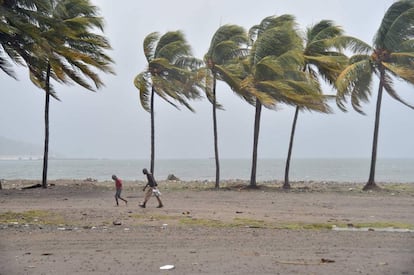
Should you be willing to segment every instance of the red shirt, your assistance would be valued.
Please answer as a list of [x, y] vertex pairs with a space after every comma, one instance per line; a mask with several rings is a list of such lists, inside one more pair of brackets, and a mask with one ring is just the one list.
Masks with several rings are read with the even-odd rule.
[[115, 183], [116, 189], [122, 189], [122, 183], [121, 178], [120, 180], [119, 178], [115, 180]]

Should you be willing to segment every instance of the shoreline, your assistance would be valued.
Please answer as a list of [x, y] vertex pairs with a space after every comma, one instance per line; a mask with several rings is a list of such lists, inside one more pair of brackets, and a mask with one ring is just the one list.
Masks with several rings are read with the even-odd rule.
[[[358, 191], [365, 192], [386, 192], [393, 193], [397, 192], [414, 196], [414, 182], [377, 182], [379, 189], [375, 190], [361, 191], [366, 182], [323, 181], [290, 181], [291, 189], [282, 189], [283, 181], [276, 180], [274, 181], [261, 181], [257, 182], [257, 190], [266, 191], [295, 192], [295, 191], [304, 192], [353, 192]], [[81, 180], [77, 179], [64, 179], [48, 180], [48, 187], [71, 187], [105, 189], [110, 189], [114, 188], [114, 182], [110, 180], [101, 181], [91, 178]], [[182, 190], [214, 190], [215, 182], [206, 180], [183, 181], [181, 180], [159, 180], [158, 183], [161, 189], [168, 189], [177, 191]], [[41, 180], [21, 179], [6, 180], [2, 178], [1, 183], [1, 190], [22, 190], [41, 185]], [[225, 180], [221, 181], [219, 190], [236, 190], [240, 191], [245, 189], [249, 189], [249, 180], [233, 179], [231, 180]], [[133, 190], [142, 188], [146, 184], [146, 180], [123, 180], [123, 190]]]

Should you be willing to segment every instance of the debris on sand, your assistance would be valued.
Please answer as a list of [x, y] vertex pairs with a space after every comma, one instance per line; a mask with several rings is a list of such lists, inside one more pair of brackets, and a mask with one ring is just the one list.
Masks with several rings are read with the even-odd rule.
[[175, 266], [173, 265], [163, 265], [165, 266], [161, 266], [160, 269], [161, 270], [171, 270], [175, 268]]
[[180, 181], [180, 179], [173, 174], [169, 174], [167, 177], [167, 180], [170, 181]]

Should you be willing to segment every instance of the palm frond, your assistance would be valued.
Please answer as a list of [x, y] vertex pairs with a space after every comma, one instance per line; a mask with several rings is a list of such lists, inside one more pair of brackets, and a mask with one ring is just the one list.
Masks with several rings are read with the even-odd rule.
[[251, 41], [251, 43], [255, 42], [263, 33], [265, 31], [269, 29], [277, 27], [281, 27], [294, 28], [296, 25], [295, 18], [293, 15], [285, 14], [284, 15], [278, 16], [270, 16], [265, 18], [257, 25], [255, 25], [249, 29], [248, 34], [249, 37]]
[[390, 72], [396, 77], [400, 78], [412, 84], [414, 84], [414, 67], [412, 66], [406, 66], [395, 64], [394, 64], [383, 62], [382, 65]]
[[135, 87], [139, 90], [140, 100], [142, 106], [147, 112], [151, 112], [150, 105], [150, 96], [151, 90], [150, 92], [151, 86], [146, 72], [144, 72], [139, 74], [134, 78], [134, 83]]
[[413, 52], [414, 50], [414, 38], [410, 38], [412, 39], [408, 39], [402, 42], [400, 46], [400, 51], [403, 52]]
[[155, 58], [164, 58], [168, 60], [173, 64], [177, 58], [181, 56], [188, 56], [192, 54], [190, 45], [186, 41], [184, 35], [181, 31], [176, 31], [172, 32], [168, 32], [160, 37], [158, 41], [157, 46], [155, 50]]
[[275, 27], [270, 29], [269, 29], [262, 33], [252, 48], [251, 52], [250, 61], [251, 64], [256, 64], [262, 59], [270, 55], [279, 56], [288, 51], [295, 49], [302, 50], [302, 46], [301, 39], [298, 33], [293, 29], [289, 27]]
[[394, 89], [392, 83], [393, 85], [391, 77], [389, 75], [385, 74], [384, 76], [384, 80], [381, 84], [385, 87], [384, 88], [391, 97], [396, 100], [408, 107], [412, 109], [414, 109], [414, 105], [411, 104], [402, 99], [397, 93]]
[[243, 45], [247, 45], [248, 41], [245, 29], [237, 25], [224, 25], [219, 28], [214, 34], [209, 47], [208, 51], [205, 56], [206, 64], [208, 59], [211, 59], [214, 63], [219, 64], [224, 64], [228, 60], [238, 56], [235, 52], [237, 52]]
[[346, 96], [349, 95], [351, 96], [351, 102], [354, 109], [359, 113], [363, 113], [360, 102], [366, 102], [371, 94], [372, 73], [374, 69], [371, 65], [370, 60], [366, 58], [365, 59], [361, 58], [364, 56], [358, 56], [358, 61], [349, 65], [338, 77], [335, 84], [338, 92], [337, 95], [337, 105], [341, 110], [346, 111], [346, 108], [344, 104], [346, 101]]
[[390, 54], [392, 64], [393, 63], [394, 63], [412, 68], [414, 67], [414, 51], [410, 52], [395, 52]]
[[157, 76], [152, 76], [153, 86], [155, 89], [157, 95], [159, 96], [168, 103], [179, 110], [180, 110], [180, 107], [171, 100], [170, 99], [170, 98], [174, 100], [188, 108], [190, 111], [195, 112], [192, 108], [184, 98], [177, 91], [177, 86], [176, 85], [177, 81], [173, 81]]
[[414, 35], [414, 30], [413, 26], [414, 22], [414, 2], [411, 0], [401, 0], [394, 3], [389, 7], [384, 16], [380, 26], [374, 38], [374, 46], [379, 49], [387, 49], [393, 51], [399, 49], [401, 43], [408, 39], [411, 39]]
[[242, 92], [238, 93], [237, 94], [243, 97], [246, 101], [254, 106], [255, 105], [257, 100], [259, 100], [261, 104], [267, 107], [268, 108], [274, 108], [274, 107], [277, 103], [277, 102], [274, 97], [273, 97], [269, 94], [258, 88], [253, 76], [249, 76], [242, 80], [240, 84], [240, 88]]
[[309, 54], [312, 53], [320, 54], [324, 52], [328, 49], [332, 47], [336, 48], [336, 49], [340, 50], [344, 49], [342, 44], [334, 43], [336, 41], [334, 39], [343, 35], [343, 31], [341, 27], [334, 24], [334, 22], [330, 20], [322, 20], [316, 24], [307, 28], [306, 33], [305, 49], [305, 53]]
[[12, 68], [12, 66], [6, 59], [1, 56], [0, 57], [0, 69], [5, 73], [11, 77], [15, 79], [17, 79], [15, 74]]
[[152, 33], [151, 33], [144, 38], [143, 47], [144, 51], [144, 55], [145, 55], [148, 62], [152, 61], [152, 60], [155, 56], [155, 48], [159, 39], [160, 36], [158, 32], [154, 32]]
[[306, 32], [307, 36], [307, 41], [313, 41], [324, 40], [336, 37], [342, 35], [343, 35], [343, 31], [341, 27], [336, 25], [335, 24], [332, 20], [322, 20], [317, 23], [307, 28]]
[[[37, 87], [44, 91], [46, 91], [45, 83], [44, 78], [40, 78], [37, 74], [34, 74], [31, 70], [29, 73], [29, 77], [32, 83]], [[59, 101], [60, 101], [59, 97], [58, 97], [52, 84], [49, 84], [49, 94], [55, 99]]]
[[200, 59], [196, 58], [192, 56], [180, 56], [174, 63], [174, 65], [180, 68], [185, 68], [189, 70], [196, 70], [200, 68], [204, 65], [204, 62]]
[[352, 52], [358, 54], [367, 54], [373, 51], [372, 46], [371, 46], [365, 42], [357, 38], [343, 35], [344, 36], [340, 36], [333, 38], [332, 38], [331, 42], [334, 47], [337, 48], [349, 49]]
[[[312, 65], [315, 66], [319, 74], [325, 81], [334, 86], [337, 77], [341, 72], [346, 65], [348, 61], [347, 57], [343, 55], [336, 56], [330, 55], [326, 56], [325, 55], [321, 56], [305, 56], [305, 59], [308, 63], [307, 67], [308, 71]], [[317, 76], [316, 74], [313, 74], [313, 78]]]

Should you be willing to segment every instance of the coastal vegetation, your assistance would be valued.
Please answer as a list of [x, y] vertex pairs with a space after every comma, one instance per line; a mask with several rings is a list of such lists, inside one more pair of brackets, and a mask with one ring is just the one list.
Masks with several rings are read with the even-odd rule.
[[237, 72], [235, 73], [232, 69], [233, 65], [237, 63], [237, 59], [244, 57], [247, 52], [246, 49], [248, 41], [245, 30], [241, 26], [233, 25], [224, 25], [217, 30], [213, 36], [208, 51], [204, 57], [204, 67], [200, 71], [204, 71], [203, 78], [204, 89], [207, 99], [212, 103], [213, 128], [215, 164], [216, 168], [215, 177], [215, 187], [217, 190], [220, 186], [220, 167], [218, 142], [217, 119], [216, 111], [219, 106], [217, 102], [216, 84], [217, 80], [221, 80], [232, 86], [236, 84], [233, 80], [237, 78]]
[[44, 116], [45, 130], [42, 181], [42, 187], [47, 188], [47, 180], [49, 145], [49, 116], [50, 96], [58, 99], [57, 95], [51, 84], [51, 79], [62, 84], [77, 84], [91, 91], [101, 88], [104, 84], [94, 69], [108, 73], [114, 73], [109, 65], [114, 61], [104, 52], [112, 47], [104, 36], [96, 34], [95, 29], [104, 31], [103, 18], [98, 16], [98, 8], [92, 5], [89, 0], [31, 0], [27, 1], [17, 0], [15, 1], [0, 1], [0, 19], [2, 32], [1, 36], [0, 63], [1, 69], [13, 77], [13, 72], [9, 69], [9, 64], [3, 55], [3, 51], [8, 54], [13, 61], [25, 64], [29, 70], [30, 80], [39, 88], [45, 91], [45, 103]]
[[[191, 100], [198, 99], [204, 94], [212, 104], [214, 148], [216, 168], [215, 188], [220, 188], [220, 169], [216, 109], [224, 107], [217, 102], [216, 80], [223, 81], [240, 97], [255, 108], [252, 159], [249, 187], [257, 188], [256, 173], [261, 114], [262, 108], [276, 109], [281, 103], [296, 107], [291, 133], [285, 172], [284, 189], [290, 189], [289, 170], [298, 113], [305, 110], [326, 113], [332, 112], [328, 100], [334, 99], [341, 110], [346, 111], [348, 100], [357, 112], [363, 114], [362, 103], [370, 100], [372, 93], [372, 82], [374, 73], [379, 80], [369, 179], [363, 190], [379, 188], [375, 182], [375, 171], [382, 95], [384, 90], [394, 99], [409, 107], [414, 107], [399, 96], [393, 85], [395, 80], [401, 80], [414, 85], [414, 0], [401, 0], [393, 3], [385, 13], [371, 46], [357, 38], [346, 36], [344, 31], [331, 20], [323, 20], [310, 27], [302, 35], [294, 16], [289, 14], [267, 17], [247, 31], [236, 25], [221, 26], [213, 36], [207, 52], [202, 60], [193, 56], [191, 48], [182, 31], [172, 31], [161, 34], [154, 32], [147, 35], [143, 41], [144, 54], [148, 63], [146, 68], [134, 78], [134, 84], [139, 91], [142, 107], [151, 114], [151, 154], [150, 171], [155, 174], [155, 129], [154, 100], [155, 94], [177, 108], [181, 105], [192, 111]], [[63, 84], [75, 83], [89, 90], [99, 89], [104, 84], [94, 69], [107, 73], [114, 73], [110, 66], [113, 61], [105, 52], [111, 46], [104, 36], [96, 34], [97, 30], [103, 32], [103, 20], [98, 14], [98, 9], [87, 0], [0, 0], [0, 69], [9, 76], [15, 77], [11, 61], [28, 67], [31, 81], [45, 92], [45, 131], [44, 158], [42, 187], [47, 187], [47, 169], [49, 134], [49, 97], [58, 98], [50, 79]], [[321, 87], [322, 80], [326, 82], [338, 93], [334, 96], [325, 94]]]
[[149, 34], [144, 40], [143, 46], [146, 59], [148, 63], [146, 70], [138, 74], [134, 79], [134, 84], [140, 92], [140, 99], [142, 107], [151, 114], [151, 151], [150, 170], [153, 175], [155, 172], [155, 130], [154, 107], [154, 96], [157, 95], [167, 102], [177, 108], [175, 101], [193, 111], [194, 111], [188, 102], [189, 99], [196, 99], [200, 97], [199, 91], [196, 87], [197, 81], [194, 81], [194, 71], [199, 61], [192, 56], [191, 48], [181, 31], [168, 32], [162, 36], [156, 32]]
[[371, 163], [368, 183], [364, 186], [364, 190], [368, 190], [378, 188], [375, 182], [375, 174], [380, 116], [382, 97], [384, 90], [394, 99], [413, 109], [414, 106], [403, 100], [395, 89], [393, 84], [395, 79], [414, 84], [414, 6], [414, 1], [410, 0], [396, 1], [386, 12], [379, 28], [373, 39], [373, 46], [366, 45], [361, 54], [354, 55], [350, 59], [349, 65], [342, 72], [339, 76], [336, 81], [338, 89], [338, 98], [339, 106], [343, 106], [342, 103], [347, 97], [351, 98], [352, 107], [358, 112], [363, 113], [360, 103], [368, 100], [371, 94], [373, 74], [379, 78], [379, 85], [377, 94], [375, 122], [372, 146]]

